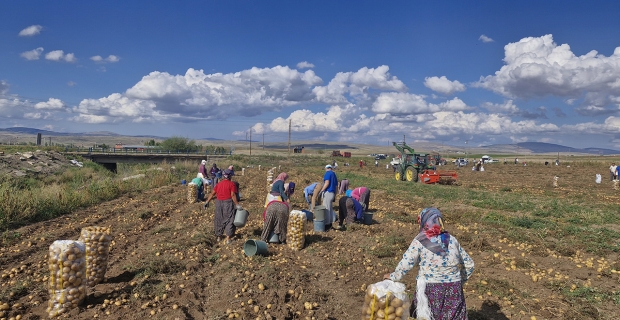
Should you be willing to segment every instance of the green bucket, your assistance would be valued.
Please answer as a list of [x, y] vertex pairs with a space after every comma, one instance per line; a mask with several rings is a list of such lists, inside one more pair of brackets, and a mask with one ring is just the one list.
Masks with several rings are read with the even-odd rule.
[[268, 252], [268, 248], [267, 243], [264, 242], [260, 240], [256, 240], [250, 239], [245, 242], [244, 247], [244, 252], [247, 256], [262, 255], [266, 255]]

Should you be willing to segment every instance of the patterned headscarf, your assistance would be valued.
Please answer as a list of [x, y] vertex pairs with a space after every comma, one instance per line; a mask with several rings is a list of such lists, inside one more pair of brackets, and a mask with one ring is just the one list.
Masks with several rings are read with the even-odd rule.
[[[448, 232], [444, 230], [442, 215], [438, 208], [430, 207], [422, 210], [419, 215], [420, 231], [416, 238], [425, 248], [436, 254], [445, 255], [448, 249], [449, 241], [450, 237]], [[440, 236], [439, 240], [436, 236]]]
[[283, 172], [279, 174], [274, 181], [274, 182], [280, 180], [284, 182], [289, 177], [287, 173]]
[[230, 171], [232, 170], [227, 169], [225, 171], [224, 169], [222, 176], [223, 174], [224, 179], [228, 179], [234, 175], [234, 172]]

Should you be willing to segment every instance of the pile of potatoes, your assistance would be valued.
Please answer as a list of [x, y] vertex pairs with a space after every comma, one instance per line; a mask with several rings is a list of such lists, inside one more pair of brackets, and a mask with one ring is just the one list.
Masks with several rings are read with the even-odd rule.
[[50, 317], [55, 317], [61, 315], [78, 306], [86, 296], [87, 291], [86, 280], [86, 261], [85, 257], [86, 249], [84, 243], [78, 241], [66, 240], [57, 240], [49, 247], [49, 258], [48, 260], [50, 273], [49, 284], [49, 289], [50, 299], [48, 303], [47, 311]]
[[405, 320], [409, 318], [410, 306], [410, 302], [405, 290], [404, 284], [386, 280], [369, 286], [366, 292], [364, 304], [362, 310], [362, 320], [391, 320], [400, 319]]
[[197, 185], [193, 183], [189, 183], [188, 185], [188, 189], [187, 200], [189, 204], [193, 204], [193, 203], [197, 202], [198, 196], [198, 187]]
[[294, 210], [290, 212], [287, 228], [287, 243], [290, 248], [294, 250], [299, 250], [303, 249], [305, 242], [305, 228], [306, 214], [303, 212], [298, 210]]
[[103, 281], [107, 269], [109, 248], [112, 238], [110, 234], [110, 228], [106, 227], [86, 227], [81, 230], [81, 234], [79, 240], [85, 244], [86, 260], [86, 282], [89, 287], [93, 287], [97, 284]]

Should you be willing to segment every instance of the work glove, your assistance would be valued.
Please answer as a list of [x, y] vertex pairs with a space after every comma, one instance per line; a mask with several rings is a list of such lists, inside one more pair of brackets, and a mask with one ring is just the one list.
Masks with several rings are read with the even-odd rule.
[[207, 201], [204, 205], [204, 209], [205, 209], [209, 208], [210, 203], [208, 202]]

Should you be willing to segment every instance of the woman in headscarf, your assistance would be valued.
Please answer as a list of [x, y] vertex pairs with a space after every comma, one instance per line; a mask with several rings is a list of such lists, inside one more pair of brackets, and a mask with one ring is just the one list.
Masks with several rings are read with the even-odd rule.
[[364, 210], [369, 210], [369, 208], [370, 189], [366, 187], [359, 187], [352, 190], [351, 196], [355, 199], [359, 201], [363, 206], [364, 204]]
[[436, 208], [424, 208], [420, 213], [418, 219], [420, 226], [420, 231], [411, 244], [393, 273], [384, 275], [385, 279], [400, 281], [405, 274], [417, 264], [419, 265], [419, 272], [417, 279], [416, 293], [412, 303], [412, 316], [421, 319], [450, 320], [454, 319], [459, 320], [467, 319], [467, 312], [463, 287], [463, 283], [472, 275], [474, 268], [474, 263], [472, 259], [460, 245], [456, 238], [445, 231], [441, 212]]
[[274, 200], [269, 203], [263, 214], [264, 224], [263, 230], [261, 236], [261, 240], [268, 243], [273, 233], [278, 234], [279, 242], [281, 243], [286, 241], [288, 219], [289, 217], [289, 205], [285, 202]]
[[273, 184], [270, 192], [268, 193], [266, 202], [265, 207], [273, 200], [283, 201], [289, 203], [291, 203], [286, 193], [285, 182], [288, 178], [288, 174], [282, 171], [276, 178]]
[[236, 185], [231, 181], [232, 173], [229, 169], [223, 171], [223, 180], [214, 187], [212, 192], [206, 201], [205, 208], [207, 208], [212, 198], [216, 196], [216, 204], [214, 220], [214, 228], [217, 241], [221, 240], [225, 233], [227, 244], [231, 243], [237, 229], [233, 223], [236, 209], [239, 205], [236, 195], [238, 191]]

